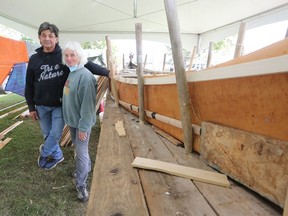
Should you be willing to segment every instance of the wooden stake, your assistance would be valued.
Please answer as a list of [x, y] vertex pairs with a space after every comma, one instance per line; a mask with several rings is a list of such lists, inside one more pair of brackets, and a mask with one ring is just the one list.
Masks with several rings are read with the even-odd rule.
[[170, 39], [172, 48], [173, 59], [175, 71], [176, 80], [177, 84], [178, 94], [181, 118], [182, 125], [184, 138], [184, 143], [185, 149], [187, 153], [191, 153], [193, 148], [193, 137], [192, 132], [190, 110], [191, 106], [189, 93], [188, 88], [188, 84], [186, 78], [184, 62], [182, 46], [180, 36], [180, 31], [178, 19], [176, 0], [164, 0], [167, 19], [169, 30]]
[[237, 41], [235, 49], [234, 58], [236, 58], [240, 56], [242, 56], [243, 52], [243, 44], [246, 28], [246, 23], [242, 22], [240, 25], [238, 34]]
[[211, 66], [212, 55], [213, 47], [213, 42], [210, 42], [209, 44], [209, 48], [207, 62], [206, 68], [207, 66], [207, 68]]
[[194, 46], [191, 57], [188, 70], [189, 72], [191, 70], [195, 56], [197, 50], [197, 46]]
[[164, 53], [163, 64], [162, 69], [163, 73], [165, 71], [166, 59], [166, 55], [167, 57], [166, 53]]
[[145, 70], [147, 59], [147, 55], [146, 53], [145, 58], [143, 67]]
[[143, 69], [142, 50], [142, 25], [141, 23], [137, 23], [135, 24], [136, 34], [136, 41], [137, 59], [137, 67], [136, 72], [137, 70], [138, 84], [138, 95], [139, 113], [139, 119], [140, 125], [143, 125], [145, 121], [145, 117], [144, 98], [144, 88]]
[[115, 73], [114, 68], [112, 62], [112, 50], [111, 46], [110, 37], [108, 36], [104, 37], [106, 38], [107, 54], [107, 64], [109, 71], [110, 69], [111, 77], [110, 75], [111, 81], [111, 85], [112, 93], [114, 97], [115, 106], [117, 107], [119, 106], [118, 101], [118, 94], [115, 81]]
[[123, 53], [122, 62], [123, 69], [125, 69], [125, 55]]

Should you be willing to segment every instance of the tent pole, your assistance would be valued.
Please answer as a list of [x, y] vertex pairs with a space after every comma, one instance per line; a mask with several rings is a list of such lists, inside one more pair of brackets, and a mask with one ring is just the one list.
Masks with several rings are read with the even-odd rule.
[[234, 56], [234, 58], [236, 58], [240, 56], [242, 56], [243, 52], [243, 45], [246, 29], [246, 23], [242, 22], [239, 27], [239, 30], [237, 40]]
[[137, 70], [138, 84], [138, 95], [139, 113], [139, 119], [140, 125], [143, 125], [145, 122], [145, 118], [144, 99], [144, 87], [143, 72], [143, 68], [142, 49], [142, 25], [141, 23], [137, 23], [135, 24], [136, 34], [136, 43], [137, 61], [137, 67], [136, 72]]
[[182, 45], [180, 37], [180, 29], [178, 19], [176, 0], [164, 0], [167, 19], [171, 44], [176, 78], [178, 93], [178, 97], [180, 109], [182, 128], [184, 136], [184, 144], [186, 153], [191, 153], [193, 149], [193, 139], [192, 132], [191, 119], [190, 112], [191, 106], [185, 70], [183, 54]]

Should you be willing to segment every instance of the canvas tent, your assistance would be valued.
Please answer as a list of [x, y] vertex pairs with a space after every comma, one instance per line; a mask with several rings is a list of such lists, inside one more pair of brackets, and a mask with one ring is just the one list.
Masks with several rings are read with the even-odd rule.
[[[37, 41], [37, 28], [41, 22], [46, 21], [57, 24], [61, 31], [60, 40], [61, 43], [67, 40], [89, 41], [104, 40], [106, 35], [110, 35], [112, 39], [135, 39], [135, 23], [142, 23], [143, 33], [143, 40], [149, 40], [170, 43], [166, 15], [165, 11], [164, 0], [80, 0], [41, 0], [1, 0], [0, 5], [0, 23], [13, 28], [22, 33]], [[284, 20], [288, 20], [288, 0], [178, 0], [176, 1], [179, 18], [182, 44], [184, 48], [191, 50], [195, 45], [206, 46], [211, 41], [218, 41], [229, 35], [237, 34], [239, 26], [241, 22], [246, 22], [249, 29], [266, 24]]]
[[13, 68], [14, 67], [19, 67], [14, 65], [17, 63], [24, 63], [28, 62], [28, 55], [25, 42], [21, 41], [17, 41], [3, 37], [0, 37], [0, 84], [2, 83]]

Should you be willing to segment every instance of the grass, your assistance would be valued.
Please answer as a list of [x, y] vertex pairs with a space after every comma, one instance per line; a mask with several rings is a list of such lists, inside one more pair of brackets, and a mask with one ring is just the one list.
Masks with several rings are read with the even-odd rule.
[[[38, 122], [35, 122], [30, 119], [24, 119], [22, 123], [6, 135], [5, 138], [9, 137], [13, 138], [5, 147], [0, 150], [0, 215], [3, 216], [30, 216], [39, 215], [44, 216], [53, 215], [62, 216], [66, 215], [73, 216], [85, 215], [87, 206], [87, 203], [82, 203], [77, 200], [73, 179], [69, 174], [75, 169], [74, 152], [73, 147], [66, 147], [62, 148], [64, 154], [65, 160], [52, 170], [48, 171], [39, 168], [37, 164], [37, 159], [39, 155], [39, 147], [43, 140]], [[92, 161], [92, 168], [94, 165], [96, 152], [100, 131], [99, 120], [92, 130], [89, 147], [90, 156]], [[0, 120], [0, 133], [20, 119], [12, 120], [19, 112]], [[92, 179], [92, 171], [88, 180], [89, 189]], [[2, 106], [2, 98], [10, 98], [6, 96], [0, 98]]]
[[[8, 93], [10, 94], [0, 95], [0, 110], [11, 105], [13, 105], [17, 103], [25, 100], [25, 98], [19, 95], [12, 93]], [[22, 106], [26, 104], [24, 103], [22, 104], [20, 105]]]

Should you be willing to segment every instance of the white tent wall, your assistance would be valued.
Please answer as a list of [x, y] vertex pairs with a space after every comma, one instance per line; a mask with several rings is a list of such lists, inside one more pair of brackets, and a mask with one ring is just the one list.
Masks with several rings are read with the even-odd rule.
[[[103, 40], [106, 35], [110, 35], [111, 39], [135, 39], [135, 23], [142, 23], [143, 29], [143, 40], [158, 41], [164, 43], [170, 43], [166, 16], [163, 1], [161, 0], [124, 1], [108, 0], [104, 1], [96, 0], [85, 0], [81, 1], [73, 0], [65, 0], [61, 1], [53, 0], [29, 0], [25, 1], [19, 0], [0, 0], [0, 23], [12, 28], [22, 33], [38, 42], [37, 30], [40, 23], [47, 21], [54, 23], [60, 28], [60, 44], [68, 40], [88, 41]], [[236, 35], [241, 21], [246, 22], [247, 30], [259, 26], [288, 19], [288, 0], [223, 0], [200, 0], [196, 1], [186, 0], [178, 0], [177, 4], [182, 43], [182, 47], [188, 50], [192, 50], [194, 46], [199, 45], [199, 51], [208, 46], [210, 42], [216, 42], [232, 35]]]
[[0, 23], [19, 32], [29, 37], [35, 41], [38, 42], [38, 38], [37, 31], [38, 27], [36, 28], [30, 27], [25, 24], [14, 21], [12, 20], [14, 19], [9, 19], [4, 17], [0, 15]]
[[[241, 21], [246, 23], [246, 30], [252, 29], [261, 26], [286, 20], [288, 20], [288, 5], [266, 12], [262, 14], [256, 15], [247, 19], [244, 19]], [[237, 35], [238, 33], [239, 28], [240, 24], [240, 21], [239, 21], [226, 26], [203, 33], [200, 36], [201, 44], [200, 42], [199, 50], [204, 50], [202, 49], [208, 48], [210, 42], [214, 42], [216, 43], [221, 40], [225, 39], [225, 38], [230, 36]], [[263, 35], [263, 37], [267, 37], [269, 35]], [[284, 39], [284, 34], [283, 37]]]

